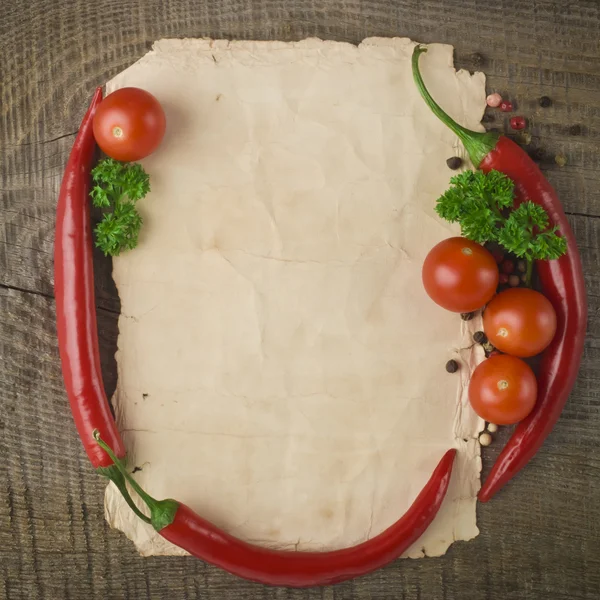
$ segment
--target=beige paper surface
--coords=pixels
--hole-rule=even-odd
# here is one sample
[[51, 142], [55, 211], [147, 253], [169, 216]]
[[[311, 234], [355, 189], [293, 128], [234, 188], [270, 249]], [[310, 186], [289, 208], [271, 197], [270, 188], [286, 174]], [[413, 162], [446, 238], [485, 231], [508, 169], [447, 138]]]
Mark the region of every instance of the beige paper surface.
[[[346, 547], [376, 535], [405, 513], [447, 448], [456, 447], [459, 453], [448, 496], [428, 532], [406, 554], [413, 557], [442, 554], [454, 540], [467, 540], [477, 535], [475, 508], [480, 468], [477, 434], [483, 424], [469, 408], [465, 391], [471, 369], [481, 357], [479, 349], [467, 349], [477, 321], [467, 324], [431, 303], [420, 282], [421, 263], [432, 245], [458, 231], [437, 219], [433, 205], [451, 177], [445, 159], [464, 152], [456, 137], [431, 114], [414, 87], [410, 70], [411, 40], [371, 38], [359, 45], [311, 40], [296, 43], [160, 40], [149, 54], [109, 82], [106, 91], [137, 85], [155, 94], [165, 108], [169, 129], [160, 150], [142, 163], [151, 176], [152, 192], [139, 204], [144, 221], [139, 247], [114, 260], [114, 276], [122, 303], [117, 359], [119, 380], [114, 400], [118, 422], [139, 482], [155, 497], [175, 497], [235, 536], [270, 547], [322, 550]], [[435, 97], [464, 125], [479, 130], [485, 101], [484, 75], [453, 71], [452, 47], [435, 45], [421, 58], [425, 78]], [[143, 555], [181, 553], [135, 517], [111, 485], [106, 490], [106, 516], [111, 525], [124, 531]], [[460, 373], [449, 376], [443, 366], [453, 355], [461, 361]]]

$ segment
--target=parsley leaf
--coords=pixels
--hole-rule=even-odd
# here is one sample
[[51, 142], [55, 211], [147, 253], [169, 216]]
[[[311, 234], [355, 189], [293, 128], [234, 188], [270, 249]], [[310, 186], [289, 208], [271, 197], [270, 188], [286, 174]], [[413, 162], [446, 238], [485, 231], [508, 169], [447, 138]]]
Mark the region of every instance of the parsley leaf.
[[502, 210], [513, 205], [513, 181], [497, 171], [492, 171], [487, 175], [480, 171], [466, 171], [450, 179], [451, 187], [437, 200], [436, 211], [440, 217], [451, 222], [459, 222], [464, 236], [477, 242], [497, 241], [499, 229], [504, 220]]
[[519, 257], [526, 258], [530, 264], [532, 260], [549, 260], [558, 258], [567, 252], [567, 241], [559, 233], [557, 227], [551, 227], [548, 215], [544, 208], [530, 201], [523, 202], [518, 208], [513, 209], [514, 199], [514, 182], [502, 173], [493, 170], [486, 174], [480, 171], [467, 171], [451, 178], [451, 187], [439, 198], [435, 209], [439, 216], [450, 222], [459, 222], [463, 236], [479, 243], [496, 242]]
[[100, 162], [91, 172], [94, 184], [90, 193], [93, 205], [105, 209], [113, 209], [104, 213], [103, 219], [94, 230], [96, 237], [96, 244], [106, 255], [117, 256], [123, 251], [134, 248], [138, 245], [139, 232], [143, 221], [136, 208], [135, 203], [144, 197], [150, 190], [149, 177], [141, 165], [133, 163], [122, 163], [108, 157]]
[[530, 201], [523, 203], [509, 215], [499, 237], [499, 242], [509, 251], [520, 257], [530, 260], [537, 259], [556, 259], [566, 253], [567, 248], [566, 239], [559, 235], [557, 227], [549, 228], [549, 219], [544, 209]]

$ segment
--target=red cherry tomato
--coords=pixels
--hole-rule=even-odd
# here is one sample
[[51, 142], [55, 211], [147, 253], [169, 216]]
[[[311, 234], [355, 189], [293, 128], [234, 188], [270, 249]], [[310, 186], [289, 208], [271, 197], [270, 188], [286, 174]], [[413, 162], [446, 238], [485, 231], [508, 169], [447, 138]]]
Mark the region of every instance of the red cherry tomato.
[[484, 312], [483, 319], [484, 330], [490, 342], [499, 350], [520, 357], [530, 357], [540, 353], [549, 345], [555, 335], [557, 323], [555, 310], [549, 300], [539, 292], [526, 288], [513, 288], [500, 293], [489, 303]]
[[159, 102], [153, 95], [146, 91], [138, 88], [129, 87], [120, 89], [110, 94], [100, 103], [93, 121], [93, 130], [96, 141], [101, 149], [109, 156], [120, 161], [127, 162], [139, 160], [151, 154], [159, 145], [164, 135], [166, 126], [166, 120], [164, 112]]
[[475, 412], [486, 421], [500, 425], [514, 424], [523, 419], [529, 414], [535, 405], [537, 394], [537, 380], [531, 368], [522, 360], [513, 356], [505, 355], [495, 355], [482, 362], [473, 372], [468, 390], [470, 403]]
[[449, 311], [464, 313], [476, 310], [484, 306], [495, 294], [499, 278], [498, 266], [492, 254], [481, 245], [462, 237], [454, 237], [442, 241], [431, 250], [424, 261], [422, 272], [422, 279], [426, 291], [433, 301]]

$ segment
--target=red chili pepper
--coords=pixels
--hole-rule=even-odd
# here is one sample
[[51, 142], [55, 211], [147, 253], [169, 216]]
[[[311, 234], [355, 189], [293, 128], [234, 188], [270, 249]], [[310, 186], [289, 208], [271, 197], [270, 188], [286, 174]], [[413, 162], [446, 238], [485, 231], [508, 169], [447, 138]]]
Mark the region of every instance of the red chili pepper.
[[479, 493], [479, 501], [486, 502], [521, 470], [537, 452], [559, 418], [577, 377], [583, 350], [587, 319], [587, 305], [581, 261], [573, 233], [555, 192], [540, 170], [524, 150], [508, 138], [492, 133], [473, 132], [459, 125], [442, 110], [426, 89], [418, 68], [418, 60], [421, 53], [426, 52], [425, 48], [417, 46], [414, 51], [412, 65], [415, 82], [422, 96], [435, 115], [453, 130], [464, 144], [475, 167], [487, 172], [494, 170], [504, 173], [514, 181], [516, 205], [528, 199], [543, 207], [548, 214], [552, 226], [556, 225], [567, 242], [567, 254], [558, 259], [536, 261], [537, 270], [544, 293], [552, 303], [557, 315], [557, 330], [553, 341], [543, 354], [538, 376], [538, 396], [536, 406], [530, 415], [518, 425], [499, 457]]
[[[406, 513], [397, 521], [377, 536], [355, 546], [339, 550], [324, 552], [279, 551], [253, 545], [235, 538], [199, 516], [185, 505], [173, 500], [158, 501], [148, 495], [130, 475], [121, 461], [115, 458], [115, 464], [150, 509], [152, 524], [162, 537], [187, 551], [192, 555], [242, 578], [271, 585], [294, 587], [309, 587], [336, 583], [372, 572], [396, 559], [423, 534], [436, 515], [445, 497], [450, 481], [456, 450], [452, 449], [444, 454], [429, 480]], [[98, 444], [110, 454], [112, 449], [97, 435]]]
[[[330, 552], [296, 552], [271, 550], [246, 543], [231, 536], [197, 515], [188, 507], [173, 500], [156, 501], [145, 493], [128, 472], [121, 460], [126, 454], [104, 391], [100, 369], [94, 295], [91, 228], [89, 218], [89, 173], [95, 147], [92, 131], [92, 118], [103, 95], [99, 87], [84, 118], [70, 156], [62, 183], [57, 210], [55, 257], [55, 283], [58, 337], [64, 380], [76, 425], [89, 457], [96, 469], [115, 483], [134, 512], [143, 520], [151, 523], [162, 536], [195, 556], [242, 577], [267, 584], [305, 587], [338, 582], [367, 573], [394, 560], [422, 535], [436, 515], [448, 489], [456, 450], [449, 450], [439, 463], [427, 484], [402, 518], [376, 537], [354, 547]], [[135, 489], [151, 510], [151, 519], [141, 513], [129, 495], [125, 480]]]
[[98, 88], [84, 117], [70, 155], [62, 181], [57, 208], [55, 237], [54, 268], [58, 342], [65, 385], [77, 429], [92, 464], [96, 467], [109, 467], [113, 461], [98, 445], [92, 436], [96, 428], [120, 457], [125, 456], [125, 449], [110, 410], [103, 384], [99, 354], [95, 304], [89, 200], [90, 170], [96, 147], [92, 129], [93, 116], [102, 98], [102, 89]]
[[567, 253], [559, 259], [536, 261], [537, 272], [544, 293], [552, 303], [557, 315], [557, 330], [552, 342], [543, 354], [538, 375], [538, 399], [533, 412], [519, 424], [495, 464], [479, 493], [479, 501], [486, 502], [518, 472], [538, 451], [560, 416], [576, 380], [583, 352], [587, 321], [587, 304], [582, 266], [574, 235], [555, 192], [538, 167], [523, 149], [509, 139], [501, 136], [495, 148], [480, 162], [480, 168], [486, 172], [495, 169], [508, 175], [515, 183], [516, 200], [518, 204], [526, 200], [531, 200], [545, 209], [552, 225], [558, 225], [561, 233], [567, 240]]

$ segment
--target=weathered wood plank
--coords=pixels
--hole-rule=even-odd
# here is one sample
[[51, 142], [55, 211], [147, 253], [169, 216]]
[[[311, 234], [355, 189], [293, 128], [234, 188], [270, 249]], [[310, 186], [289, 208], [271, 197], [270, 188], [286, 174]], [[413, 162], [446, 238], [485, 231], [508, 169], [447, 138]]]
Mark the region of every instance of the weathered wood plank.
[[[4, 1], [0, 6], [0, 390], [0, 465], [0, 599], [65, 598], [191, 598], [464, 599], [597, 599], [600, 595], [600, 396], [598, 389], [600, 357], [600, 21], [600, 6], [596, 0], [568, 2], [553, 0], [485, 2], [481, 0], [329, 0], [320, 4], [298, 0], [213, 0], [199, 4], [191, 0], [99, 0], [92, 5], [81, 0]], [[586, 349], [580, 377], [563, 417], [542, 451], [522, 476], [490, 504], [479, 507], [480, 537], [473, 542], [456, 544], [443, 558], [397, 563], [372, 576], [328, 589], [304, 591], [276, 590], [245, 583], [193, 559], [139, 558], [123, 535], [108, 529], [103, 520], [102, 481], [90, 468], [72, 425], [62, 386], [54, 331], [52, 253], [55, 203], [62, 173], [77, 127], [94, 87], [135, 61], [160, 37], [206, 36], [248, 39], [297, 39], [313, 36], [355, 43], [371, 35], [411, 37], [416, 40], [453, 43], [458, 66], [487, 72], [488, 87], [510, 95], [530, 121], [531, 147], [544, 147], [548, 159], [543, 166], [569, 213], [582, 251], [591, 308]], [[114, 388], [114, 361], [118, 304], [107, 259], [96, 257], [96, 277], [103, 364], [108, 390]], [[484, 457], [487, 471], [507, 434], [506, 430]], [[551, 109], [541, 109], [536, 101], [544, 93], [554, 99]], [[567, 155], [567, 166], [560, 168], [551, 161], [558, 151]], [[495, 113], [489, 127], [505, 127], [507, 117]], [[570, 126], [582, 124], [582, 133], [573, 136]]]
[[[0, 561], [13, 598], [53, 598], [70, 587], [74, 597], [170, 598], [177, 591], [190, 597], [217, 597], [227, 589], [227, 596], [279, 597], [277, 592], [234, 579], [195, 560], [164, 558], [142, 559], [136, 555], [131, 544], [118, 532], [110, 531], [103, 520], [103, 482], [89, 467], [73, 426], [64, 395], [56, 350], [53, 299], [3, 288], [0, 292], [0, 384], [4, 392], [1, 424], [7, 475], [2, 481], [0, 512]], [[472, 598], [539, 598], [554, 589], [564, 594], [552, 597], [593, 598], [600, 587], [600, 445], [597, 434], [600, 423], [600, 399], [597, 369], [600, 359], [600, 318], [599, 271], [592, 271], [599, 258], [600, 219], [573, 217], [573, 226], [584, 249], [584, 264], [589, 276], [590, 310], [589, 334], [579, 382], [562, 418], [544, 448], [523, 475], [491, 504], [479, 507], [480, 536], [473, 542], [455, 544], [446, 557], [421, 561], [403, 561], [362, 580], [334, 588], [332, 597], [388, 597], [392, 590], [418, 590], [422, 598], [460, 598], [468, 587]], [[99, 325], [105, 374], [114, 373], [111, 357], [114, 350], [116, 314], [99, 310]], [[486, 471], [501, 445], [496, 444], [485, 456]], [[290, 592], [291, 598], [312, 597], [298, 592]]]
[[[419, 39], [451, 42], [457, 47], [457, 66], [486, 71], [490, 88], [510, 93], [520, 112], [529, 117], [533, 148], [543, 146], [549, 158], [543, 165], [551, 182], [556, 186], [567, 211], [600, 216], [600, 43], [597, 32], [600, 26], [596, 3], [583, 3], [560, 12], [555, 2], [538, 2], [529, 9], [518, 2], [491, 3], [481, 12], [481, 3], [439, 2], [407, 3], [403, 9], [383, 1], [366, 7], [329, 3], [329, 9], [296, 19], [301, 9], [298, 2], [279, 7], [276, 2], [266, 3], [262, 13], [240, 1], [214, 3], [212, 20], [182, 4], [179, 29], [174, 29], [177, 19], [168, 22], [146, 17], [143, 28], [131, 30], [126, 42], [124, 32], [111, 34], [101, 17], [97, 28], [89, 15], [75, 20], [75, 12], [58, 3], [44, 11], [47, 0], [25, 10], [33, 27], [28, 38], [23, 37], [20, 10], [9, 11], [0, 30], [0, 47], [7, 48], [0, 63], [0, 76], [5, 83], [0, 98], [0, 146], [3, 156], [0, 166], [0, 233], [5, 271], [2, 284], [52, 294], [52, 253], [54, 209], [63, 169], [80, 119], [94, 87], [142, 55], [154, 39], [169, 35], [181, 36], [206, 34], [240, 37], [281, 37], [286, 39], [317, 35], [356, 42], [368, 35], [409, 35]], [[100, 261], [98, 304], [114, 310], [118, 308], [106, 261]], [[48, 31], [60, 32], [44, 52], [35, 53], [31, 45], [43, 43]], [[495, 111], [489, 127], [506, 127], [509, 117]], [[552, 96], [553, 107], [540, 109], [536, 101], [543, 93]], [[550, 162], [556, 153], [566, 154], [568, 165], [562, 169]], [[273, 34], [266, 26], [269, 20], [291, 30]], [[580, 135], [570, 135], [571, 125], [583, 125]], [[471, 26], [473, 35], [466, 40], [461, 29]], [[473, 52], [483, 53], [483, 62], [473, 59]], [[139, 12], [144, 8], [134, 1], [128, 4]], [[435, 14], [444, 13], [443, 29]], [[272, 15], [275, 8], [283, 13], [275, 20]], [[254, 33], [264, 18], [262, 34]], [[23, 67], [23, 60], [31, 61], [28, 70]], [[118, 24], [119, 8], [112, 17]], [[74, 37], [65, 39], [65, 30]], [[15, 60], [20, 51], [22, 60]], [[46, 74], [36, 81], [37, 74]]]

